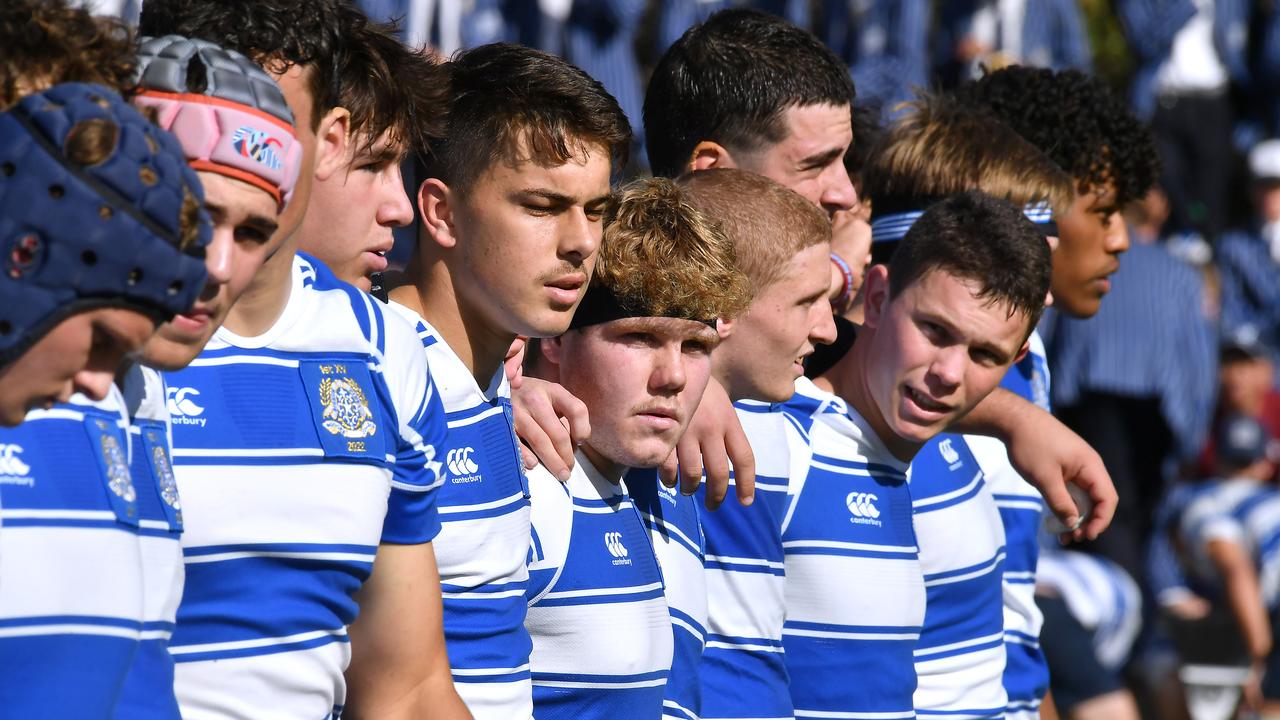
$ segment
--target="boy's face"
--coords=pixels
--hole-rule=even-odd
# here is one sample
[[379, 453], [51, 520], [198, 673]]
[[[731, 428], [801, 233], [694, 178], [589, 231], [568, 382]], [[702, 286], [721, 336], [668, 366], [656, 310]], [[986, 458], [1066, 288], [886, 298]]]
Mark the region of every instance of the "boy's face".
[[385, 135], [366, 149], [364, 139], [354, 137], [348, 142], [347, 165], [326, 177], [316, 177], [311, 192], [312, 202], [299, 231], [300, 247], [325, 262], [340, 279], [367, 291], [371, 288], [369, 274], [387, 269], [386, 254], [394, 247], [393, 229], [411, 224], [414, 212], [404, 188], [401, 172], [401, 149]]
[[[450, 233], [456, 243], [447, 258], [457, 297], [466, 301], [468, 311], [488, 327], [488, 332], [549, 338], [565, 332], [590, 279], [601, 239], [604, 207], [610, 192], [611, 160], [607, 149], [597, 144], [586, 144], [563, 165], [547, 166], [532, 160], [499, 159], [462, 192], [448, 190]], [[515, 157], [527, 159], [531, 155], [521, 146]]]
[[156, 329], [155, 320], [139, 312], [118, 308], [103, 308], [78, 313], [63, 320], [14, 361], [0, 370], [0, 425], [11, 426], [19, 424], [29, 410], [67, 401], [74, 392], [81, 392], [95, 400], [104, 398], [114, 380], [115, 373], [127, 355], [138, 352]]
[[212, 239], [206, 250], [207, 282], [195, 305], [188, 311], [163, 324], [145, 347], [142, 357], [143, 364], [170, 372], [184, 368], [199, 354], [212, 336], [225, 320], [233, 305], [250, 284], [268, 258], [278, 250], [286, 236], [277, 232], [278, 204], [267, 192], [250, 184], [215, 173], [197, 172], [205, 191], [205, 206], [213, 223]]
[[683, 433], [697, 407], [710, 376], [711, 352], [719, 338], [715, 330], [703, 323], [681, 318], [624, 318], [575, 330], [542, 345], [549, 358], [558, 363], [560, 384], [584, 402], [591, 416], [592, 431], [587, 452], [615, 465], [627, 467], [655, 467], [667, 458]]
[[956, 277], [943, 270], [931, 270], [890, 301], [887, 268], [879, 264], [869, 271], [867, 280], [866, 327], [873, 331], [862, 372], [876, 412], [868, 419], [892, 452], [901, 459], [909, 458], [918, 447], [962, 417], [997, 386], [1011, 364], [1027, 351], [1028, 317], [1022, 313], [1010, 313], [1007, 305], [975, 296], [981, 286], [975, 281]]
[[857, 194], [843, 163], [844, 156], [853, 140], [850, 107], [846, 105], [816, 104], [789, 108], [783, 112], [783, 121], [788, 133], [782, 140], [755, 153], [740, 154], [734, 159], [741, 169], [767, 177], [798, 193], [831, 214], [839, 210], [850, 210], [857, 204]]
[[1118, 270], [1121, 256], [1129, 247], [1128, 231], [1117, 204], [1114, 184], [1109, 181], [1103, 185], [1077, 194], [1069, 210], [1059, 220], [1059, 243], [1053, 254], [1051, 289], [1056, 307], [1074, 317], [1086, 318], [1098, 313], [1103, 296], [1110, 290], [1110, 276]]
[[827, 297], [830, 284], [829, 244], [822, 243], [805, 249], [795, 255], [774, 282], [759, 290], [745, 313], [729, 322], [730, 333], [716, 350], [714, 358], [716, 376], [726, 388], [732, 400], [749, 399], [770, 402], [784, 402], [793, 395], [795, 380], [803, 374], [802, 361], [819, 345], [834, 342], [836, 331]]

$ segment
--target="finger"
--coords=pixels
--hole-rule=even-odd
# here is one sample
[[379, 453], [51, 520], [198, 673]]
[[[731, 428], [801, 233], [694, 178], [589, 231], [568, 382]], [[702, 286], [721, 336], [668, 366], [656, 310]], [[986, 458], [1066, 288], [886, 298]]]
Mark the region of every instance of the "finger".
[[585, 441], [590, 435], [591, 431], [589, 417], [589, 412], [585, 404], [570, 392], [559, 385], [553, 385], [554, 390], [550, 394], [550, 400], [555, 413], [568, 423], [568, 432], [571, 442], [575, 446]]
[[[549, 409], [523, 404], [514, 413], [514, 423], [518, 437], [531, 449], [547, 471], [563, 482], [568, 480], [573, 463], [573, 455], [567, 432], [564, 427]], [[542, 412], [542, 420], [537, 413], [540, 408]], [[554, 435], [561, 436], [558, 442]], [[567, 456], [563, 451], [567, 449]]]
[[729, 460], [733, 467], [737, 498], [740, 504], [747, 506], [753, 503], [755, 487], [755, 461], [754, 454], [744, 432], [739, 424], [731, 427], [725, 438], [726, 448]]
[[552, 471], [557, 477], [567, 481], [569, 469], [573, 467], [575, 447], [570, 432], [547, 398], [542, 397], [543, 402], [533, 404], [528, 408], [531, 418], [538, 426], [545, 439], [543, 448], [534, 446], [546, 465], [548, 458], [544, 456], [543, 451], [553, 453], [559, 460], [557, 467], [564, 467], [566, 472], [563, 476]]
[[522, 443], [519, 444], [519, 448], [525, 470], [531, 470], [539, 464], [536, 454]]
[[1062, 534], [1070, 536], [1079, 529], [1080, 513], [1064, 482], [1060, 476], [1047, 483], [1043, 477], [1036, 483], [1047, 506], [1054, 515], [1068, 530]]
[[676, 454], [678, 461], [678, 481], [682, 494], [687, 494], [684, 489], [692, 485], [696, 488], [696, 480], [690, 480], [694, 478], [700, 480], [703, 471], [701, 451], [696, 440], [692, 438], [687, 433], [676, 446]]
[[[716, 507], [720, 504], [727, 495], [730, 478], [730, 464], [725, 442], [726, 438], [713, 437], [704, 441], [699, 448], [702, 458], [708, 498], [714, 495]], [[686, 494], [691, 494], [697, 490], [697, 485], [702, 481], [702, 477], [692, 478], [692, 486], [685, 484], [683, 489]], [[688, 483], [689, 478], [682, 478]]]
[[678, 477], [678, 455], [674, 448], [672, 451], [658, 468], [660, 481], [668, 488], [676, 488]]

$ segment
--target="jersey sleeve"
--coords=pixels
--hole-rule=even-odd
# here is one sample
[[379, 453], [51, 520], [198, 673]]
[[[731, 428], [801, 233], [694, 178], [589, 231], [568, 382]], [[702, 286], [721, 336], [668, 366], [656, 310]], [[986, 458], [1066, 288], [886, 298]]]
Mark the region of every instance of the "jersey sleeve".
[[387, 355], [395, 366], [386, 369], [396, 408], [399, 425], [395, 440], [393, 474], [381, 542], [397, 544], [417, 544], [431, 541], [440, 531], [437, 503], [438, 490], [444, 483], [444, 471], [438, 450], [444, 446], [447, 428], [445, 411], [420, 343], [412, 328], [401, 318], [383, 310], [387, 329]]
[[1243, 543], [1245, 539], [1244, 529], [1240, 523], [1221, 507], [1222, 503], [1215, 492], [1207, 492], [1192, 500], [1187, 506], [1181, 517], [1178, 528], [1179, 533], [1194, 556], [1203, 561], [1207, 559], [1207, 547], [1211, 541], [1220, 540], [1237, 543]]
[[526, 596], [531, 606], [553, 588], [564, 567], [567, 557], [572, 530], [573, 510], [572, 499], [567, 488], [540, 465], [527, 473], [529, 488], [532, 531], [528, 566], [529, 576], [529, 585]]

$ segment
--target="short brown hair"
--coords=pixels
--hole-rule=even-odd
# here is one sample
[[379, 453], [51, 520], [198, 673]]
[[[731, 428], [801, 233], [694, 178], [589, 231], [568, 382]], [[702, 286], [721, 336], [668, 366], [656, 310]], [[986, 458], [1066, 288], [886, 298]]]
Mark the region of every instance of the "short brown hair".
[[914, 224], [900, 243], [888, 265], [891, 297], [895, 297], [934, 269], [978, 283], [981, 288], [977, 296], [1005, 306], [1010, 314], [1021, 313], [1028, 319], [1027, 336], [1034, 329], [1043, 311], [1051, 274], [1051, 252], [1041, 230], [1023, 215], [1021, 207], [976, 191], [969, 191], [953, 195], [929, 208]]
[[637, 316], [702, 318], [731, 317], [743, 311], [750, 300], [746, 281], [738, 269], [734, 245], [717, 226], [696, 208], [674, 182], [659, 177], [633, 181], [612, 197], [605, 210], [603, 239], [591, 285], [608, 289], [624, 309]]
[[[830, 242], [832, 234], [830, 220], [822, 210], [795, 192], [764, 176], [732, 168], [714, 168], [687, 174], [677, 181], [693, 206], [719, 225], [734, 246], [739, 267], [746, 277], [753, 296], [777, 280], [787, 264], [795, 254], [811, 246]], [[750, 207], [744, 208], [745, 199], [749, 199]]]
[[29, 92], [65, 82], [99, 83], [125, 94], [133, 87], [138, 51], [134, 35], [126, 25], [115, 19], [94, 17], [86, 9], [69, 4], [66, 0], [5, 0], [0, 11], [0, 46], [5, 49], [0, 55], [0, 110], [7, 109]]
[[873, 150], [862, 175], [863, 191], [874, 205], [892, 200], [935, 199], [970, 189], [1020, 205], [1048, 201], [1056, 214], [1065, 213], [1074, 196], [1071, 178], [1047, 156], [986, 110], [961, 104], [948, 95], [922, 93], [909, 105], [910, 111], [890, 127]]
[[339, 104], [351, 113], [350, 132], [366, 150], [386, 133], [395, 147], [415, 152], [425, 151], [432, 140], [442, 137], [449, 98], [448, 75], [441, 63], [426, 51], [410, 49], [395, 36], [395, 25], [371, 22], [355, 6], [339, 5], [339, 11], [346, 30], [341, 37], [338, 55]]
[[615, 168], [625, 163], [632, 137], [630, 125], [616, 100], [596, 80], [563, 59], [526, 47], [505, 43], [495, 43], [463, 51], [447, 64], [453, 94], [445, 136], [425, 159], [425, 177], [436, 177], [454, 188], [467, 189], [473, 181], [501, 159], [517, 160], [522, 141], [533, 162], [546, 165], [561, 165], [594, 145], [599, 145], [609, 154]]

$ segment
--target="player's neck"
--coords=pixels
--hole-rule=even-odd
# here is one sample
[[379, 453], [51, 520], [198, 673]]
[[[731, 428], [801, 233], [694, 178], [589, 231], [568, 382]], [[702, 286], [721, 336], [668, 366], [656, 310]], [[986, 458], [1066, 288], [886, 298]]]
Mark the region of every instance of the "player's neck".
[[595, 450], [588, 442], [579, 446], [583, 454], [599, 475], [612, 484], [616, 485], [620, 483], [622, 478], [628, 468], [609, 459]]
[[266, 333], [279, 320], [287, 305], [292, 289], [293, 262], [296, 252], [295, 240], [291, 238], [273, 255], [260, 268], [249, 286], [231, 309], [223, 325], [231, 332], [242, 337], [255, 337]]
[[873, 397], [869, 384], [868, 371], [871, 360], [868, 356], [872, 332], [864, 331], [860, 332], [852, 348], [819, 378], [819, 387], [829, 386], [831, 392], [844, 400], [861, 416], [889, 452], [900, 461], [909, 462], [919, 449], [917, 445], [905, 441], [890, 429]]
[[481, 387], [486, 387], [493, 375], [501, 368], [508, 349], [515, 338], [513, 333], [495, 328], [482, 314], [468, 307], [460, 294], [456, 292], [452, 277], [444, 262], [437, 260], [427, 264], [416, 258], [406, 271], [405, 276], [409, 283], [390, 291], [390, 299], [407, 307], [421, 316], [438, 332]]

